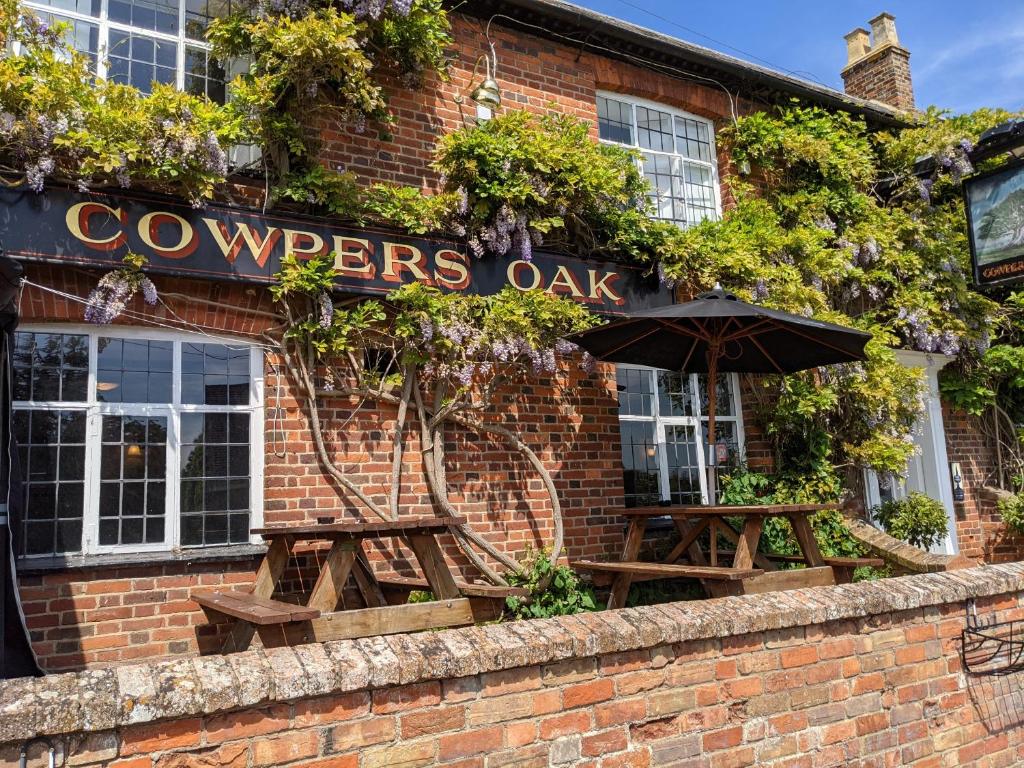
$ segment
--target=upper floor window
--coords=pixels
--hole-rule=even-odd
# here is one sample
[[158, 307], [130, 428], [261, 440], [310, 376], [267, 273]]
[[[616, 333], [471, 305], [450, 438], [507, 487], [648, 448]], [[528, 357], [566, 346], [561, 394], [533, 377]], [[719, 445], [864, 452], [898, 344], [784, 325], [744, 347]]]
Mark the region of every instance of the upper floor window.
[[616, 95], [598, 95], [597, 102], [599, 136], [602, 141], [637, 148], [642, 154], [641, 169], [650, 186], [650, 198], [657, 217], [685, 227], [707, 219], [717, 219], [720, 214], [715, 146], [712, 124], [706, 120], [657, 105]]
[[257, 346], [212, 341], [203, 337], [138, 329], [50, 328], [17, 331], [14, 346], [13, 433], [18, 452], [23, 494], [16, 534], [20, 552], [26, 556], [139, 551], [249, 542], [251, 525], [259, 522], [262, 490], [250, 471], [262, 465], [261, 357]]
[[225, 103], [227, 75], [222, 66], [209, 56], [210, 46], [203, 37], [210, 21], [228, 13], [230, 0], [28, 0], [25, 4], [48, 23], [63, 22], [70, 24], [68, 43], [76, 50], [89, 57], [98, 76], [133, 86], [146, 93], [150, 93], [153, 82], [170, 84], [197, 95], [205, 95], [217, 103]]

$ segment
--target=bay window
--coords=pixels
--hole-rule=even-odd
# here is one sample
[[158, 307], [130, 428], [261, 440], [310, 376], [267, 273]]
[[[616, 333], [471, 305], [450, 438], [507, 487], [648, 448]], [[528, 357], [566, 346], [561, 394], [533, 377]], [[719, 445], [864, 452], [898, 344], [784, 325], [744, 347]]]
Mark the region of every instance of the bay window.
[[733, 466], [742, 461], [744, 437], [736, 377], [733, 373], [718, 376], [718, 408], [716, 418], [716, 457], [706, 457], [707, 435], [707, 377], [702, 374], [687, 374], [637, 366], [620, 365], [616, 368], [626, 507], [649, 506], [666, 502], [676, 505], [691, 505], [708, 503], [706, 464], [713, 459], [719, 467]]
[[184, 547], [249, 543], [249, 529], [261, 521], [262, 486], [250, 473], [262, 465], [262, 357], [257, 346], [141, 329], [49, 327], [17, 331], [14, 350], [13, 427], [23, 483], [22, 514], [16, 536], [24, 557], [133, 551], [163, 551]]
[[639, 167], [650, 186], [649, 197], [656, 217], [673, 222], [682, 227], [693, 225], [705, 219], [717, 219], [720, 214], [718, 178], [713, 125], [707, 120], [656, 104], [615, 94], [604, 94], [597, 97], [597, 108], [599, 137], [602, 142], [638, 149], [641, 156]]

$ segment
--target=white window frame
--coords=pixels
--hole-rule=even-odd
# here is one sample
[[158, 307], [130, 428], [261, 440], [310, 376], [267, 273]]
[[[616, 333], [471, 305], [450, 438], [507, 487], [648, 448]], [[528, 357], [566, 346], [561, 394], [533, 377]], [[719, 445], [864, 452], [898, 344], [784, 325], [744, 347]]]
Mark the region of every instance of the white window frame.
[[[80, 551], [57, 554], [57, 558], [116, 553], [171, 552], [237, 546], [239, 542], [211, 545], [181, 545], [180, 483], [180, 414], [192, 412], [211, 413], [249, 413], [250, 465], [250, 528], [260, 527], [263, 521], [264, 403], [264, 360], [261, 347], [241, 339], [134, 327], [42, 323], [19, 326], [16, 332], [88, 335], [89, 361], [86, 401], [14, 401], [13, 410], [78, 410], [86, 412], [86, 434], [82, 547]], [[151, 544], [112, 545], [100, 546], [99, 539], [100, 462], [102, 422], [103, 415], [168, 416], [164, 542]], [[138, 340], [174, 342], [172, 349], [172, 403], [103, 403], [96, 399], [99, 337]], [[181, 403], [181, 347], [183, 343], [243, 346], [250, 348], [250, 396], [248, 405], [213, 405]], [[55, 557], [50, 554], [22, 555], [25, 560]], [[247, 543], [260, 543], [261, 537], [250, 535]]]
[[84, 22], [98, 27], [97, 76], [102, 79], [107, 79], [107, 57], [109, 53], [109, 32], [113, 30], [176, 44], [176, 76], [175, 83], [178, 90], [184, 90], [185, 82], [185, 74], [186, 46], [203, 49], [209, 54], [212, 48], [209, 42], [204, 39], [195, 39], [186, 36], [185, 24], [186, 20], [186, 0], [178, 0], [178, 33], [174, 34], [141, 28], [113, 21], [108, 18], [109, 0], [100, 0], [100, 9], [99, 16], [93, 16], [52, 6], [35, 0], [24, 0], [24, 7], [38, 13], [51, 15], [59, 21], [68, 20]]
[[[601, 143], [611, 146], [626, 147], [648, 154], [675, 158], [682, 164], [689, 163], [710, 169], [716, 217], [720, 219], [722, 215], [721, 194], [714, 123], [706, 118], [654, 101], [611, 91], [598, 90], [596, 94], [597, 98], [604, 98], [630, 105], [632, 119], [631, 128], [634, 141], [631, 145], [608, 140], [600, 139]], [[638, 106], [670, 114], [675, 118], [694, 120], [707, 126], [709, 138], [710, 162], [690, 158], [678, 152], [667, 152], [643, 148], [639, 145], [636, 112]], [[636, 163], [642, 175], [644, 171], [642, 158]], [[686, 226], [692, 226], [700, 222], [687, 221]], [[660, 220], [670, 220], [656, 216]]]
[[[664, 501], [671, 498], [666, 433], [666, 426], [686, 426], [695, 429], [702, 504], [708, 504], [706, 446], [703, 437], [708, 418], [701, 409], [698, 373], [682, 374], [689, 377], [692, 416], [661, 416], [659, 388], [655, 377], [666, 370], [641, 365], [617, 364], [615, 370], [634, 370], [648, 373], [652, 395], [652, 415], [635, 415], [619, 413], [619, 422], [633, 422], [653, 424], [655, 445], [658, 454], [660, 499]], [[735, 423], [737, 450], [741, 456], [745, 455], [745, 437], [738, 376], [734, 373], [718, 374], [729, 377], [732, 402], [731, 415], [716, 415], [716, 423]]]

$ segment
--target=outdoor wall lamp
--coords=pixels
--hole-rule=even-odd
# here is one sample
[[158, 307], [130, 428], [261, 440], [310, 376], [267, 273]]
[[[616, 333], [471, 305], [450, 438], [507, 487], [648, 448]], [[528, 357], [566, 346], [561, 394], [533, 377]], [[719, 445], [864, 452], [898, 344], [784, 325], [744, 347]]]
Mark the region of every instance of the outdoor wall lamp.
[[[470, 84], [475, 83], [481, 61], [485, 62], [485, 71], [483, 80], [473, 88], [469, 95], [470, 99], [477, 105], [477, 118], [484, 120], [489, 119], [493, 110], [497, 109], [501, 104], [501, 89], [496, 79], [497, 69], [497, 59], [495, 47], [489, 36], [490, 22], [489, 20], [485, 32], [489, 53], [482, 54], [476, 59], [470, 78]], [[464, 102], [464, 96], [460, 94], [453, 99], [460, 107]]]

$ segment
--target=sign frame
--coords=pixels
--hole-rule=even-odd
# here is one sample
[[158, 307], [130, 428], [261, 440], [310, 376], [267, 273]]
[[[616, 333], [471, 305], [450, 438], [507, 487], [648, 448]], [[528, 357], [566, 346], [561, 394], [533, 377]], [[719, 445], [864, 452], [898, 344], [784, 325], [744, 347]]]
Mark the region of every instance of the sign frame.
[[[998, 287], [1024, 281], [1024, 243], [1020, 247], [1020, 252], [990, 263], [979, 263], [978, 245], [975, 238], [976, 226], [972, 209], [972, 194], [979, 184], [983, 184], [997, 176], [1004, 175], [1019, 175], [1024, 179], [1024, 160], [1011, 162], [993, 170], [971, 176], [962, 182], [962, 192], [967, 223], [967, 233], [970, 251], [972, 274], [977, 288]], [[985, 270], [993, 270], [996, 274], [986, 277]]]

